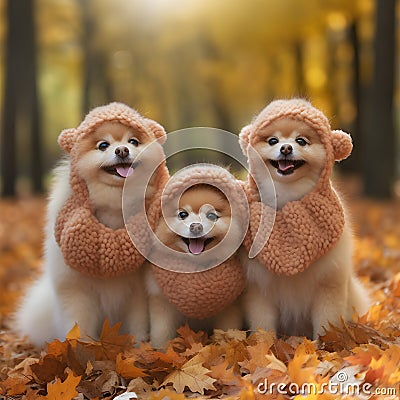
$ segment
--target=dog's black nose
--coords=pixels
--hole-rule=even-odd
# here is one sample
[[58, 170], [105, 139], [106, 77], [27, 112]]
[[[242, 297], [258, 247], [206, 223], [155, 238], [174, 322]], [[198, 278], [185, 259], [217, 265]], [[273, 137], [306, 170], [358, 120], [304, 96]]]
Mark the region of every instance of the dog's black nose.
[[283, 155], [288, 155], [292, 153], [293, 151], [293, 147], [289, 144], [285, 144], [281, 146], [280, 151]]
[[129, 154], [129, 148], [125, 146], [119, 146], [115, 149], [115, 153], [118, 157], [122, 158], [126, 158]]
[[201, 223], [195, 222], [193, 223], [191, 223], [189, 228], [191, 233], [197, 234], [201, 234], [203, 231], [203, 225]]

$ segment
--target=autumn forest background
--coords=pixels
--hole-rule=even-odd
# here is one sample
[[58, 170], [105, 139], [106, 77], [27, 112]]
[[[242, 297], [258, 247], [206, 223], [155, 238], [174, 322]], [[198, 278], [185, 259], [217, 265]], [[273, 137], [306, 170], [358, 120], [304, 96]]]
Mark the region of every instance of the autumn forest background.
[[[182, 399], [175, 391], [210, 397], [255, 398], [254, 388], [265, 375], [278, 382], [324, 382], [340, 369], [354, 367], [351, 371], [376, 387], [397, 387], [400, 380], [400, 135], [400, 3], [394, 0], [0, 0], [0, 397], [72, 399], [79, 391], [81, 398], [111, 398], [129, 388], [144, 397]], [[340, 327], [333, 327], [316, 343], [299, 338], [278, 338], [260, 331], [248, 337], [244, 332], [217, 333], [211, 338], [184, 328], [164, 352], [155, 351], [148, 344], [132, 350], [133, 337], [118, 336], [115, 329], [106, 326], [99, 341], [80, 338], [76, 329], [65, 342], [52, 343], [42, 352], [13, 334], [11, 315], [27, 284], [39, 273], [41, 266], [45, 200], [51, 169], [62, 154], [56, 143], [62, 129], [76, 126], [91, 108], [112, 101], [125, 102], [143, 114], [158, 121], [170, 132], [186, 127], [205, 126], [220, 128], [237, 134], [267, 103], [276, 98], [303, 96], [326, 113], [333, 127], [351, 132], [354, 143], [353, 155], [337, 167], [335, 175], [352, 216], [356, 238], [354, 261], [358, 274], [371, 291], [374, 303], [368, 314]], [[180, 386], [175, 379], [178, 374], [187, 385]], [[337, 399], [324, 395], [312, 399]]]

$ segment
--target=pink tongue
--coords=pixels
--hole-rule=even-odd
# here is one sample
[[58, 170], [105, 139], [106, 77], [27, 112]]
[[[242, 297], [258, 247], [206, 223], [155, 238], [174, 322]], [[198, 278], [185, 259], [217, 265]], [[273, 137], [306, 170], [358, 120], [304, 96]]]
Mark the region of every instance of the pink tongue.
[[133, 168], [129, 167], [122, 167], [120, 166], [116, 168], [117, 173], [121, 176], [125, 178], [130, 176], [133, 172]]
[[278, 161], [279, 169], [282, 171], [286, 171], [290, 169], [294, 168], [294, 165], [291, 161], [287, 160], [280, 160]]
[[204, 244], [205, 240], [201, 238], [198, 238], [194, 239], [189, 239], [189, 249], [192, 254], [196, 255], [201, 253], [204, 249]]

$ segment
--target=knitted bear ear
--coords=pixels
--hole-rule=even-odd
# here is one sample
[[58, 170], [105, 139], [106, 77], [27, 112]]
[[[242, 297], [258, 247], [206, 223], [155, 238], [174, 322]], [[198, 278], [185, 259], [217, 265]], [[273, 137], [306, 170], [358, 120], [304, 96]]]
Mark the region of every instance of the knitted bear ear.
[[146, 118], [145, 119], [146, 124], [160, 144], [164, 144], [166, 140], [166, 133], [164, 128], [159, 124], [153, 120]]
[[353, 147], [352, 140], [350, 134], [340, 130], [333, 130], [332, 135], [331, 142], [333, 147], [335, 160], [340, 161], [346, 159], [351, 153]]
[[239, 135], [239, 143], [243, 153], [246, 157], [248, 155], [249, 137], [249, 135], [251, 131], [251, 124], [247, 125], [248, 126], [243, 127]]
[[68, 128], [70, 129], [66, 129], [61, 132], [58, 138], [58, 143], [61, 148], [67, 153], [70, 153], [75, 143], [76, 137], [76, 129], [74, 128]]

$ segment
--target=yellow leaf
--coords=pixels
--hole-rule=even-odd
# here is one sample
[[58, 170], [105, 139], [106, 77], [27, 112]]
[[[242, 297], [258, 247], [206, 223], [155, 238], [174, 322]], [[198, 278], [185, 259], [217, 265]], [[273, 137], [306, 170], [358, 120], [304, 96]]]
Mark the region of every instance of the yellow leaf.
[[213, 384], [216, 380], [207, 375], [211, 371], [202, 366], [202, 357], [196, 356], [187, 362], [179, 369], [174, 371], [167, 376], [161, 385], [164, 386], [170, 383], [178, 393], [183, 393], [186, 386], [193, 392], [204, 394], [204, 390], [216, 390]]
[[264, 356], [267, 359], [268, 363], [266, 366], [271, 369], [280, 371], [281, 372], [285, 373], [287, 372], [287, 368], [285, 364], [283, 362], [276, 358], [274, 354], [270, 354], [269, 356], [268, 354]]
[[58, 377], [55, 382], [49, 383], [47, 385], [47, 395], [45, 398], [49, 400], [71, 400], [78, 395], [76, 388], [82, 378], [80, 376], [76, 377], [73, 374], [70, 370], [67, 377], [63, 383]]
[[241, 391], [240, 390], [239, 399], [242, 400], [255, 400], [256, 398], [252, 385], [251, 386], [250, 382], [245, 382], [245, 384]]
[[66, 336], [66, 339], [72, 340], [76, 339], [76, 340], [80, 338], [81, 336], [80, 328], [79, 327], [77, 323], [75, 323], [75, 324], [71, 330], [70, 330]]
[[186, 399], [185, 395], [181, 394], [179, 394], [171, 390], [167, 389], [163, 389], [159, 391], [151, 393], [151, 395], [150, 400], [167, 400], [165, 399], [174, 400], [184, 400]]
[[293, 382], [299, 385], [309, 382], [312, 378], [315, 370], [319, 362], [318, 358], [315, 352], [315, 348], [311, 341], [306, 339], [302, 344], [298, 346], [296, 350], [293, 358], [288, 364], [288, 373], [292, 381]]

